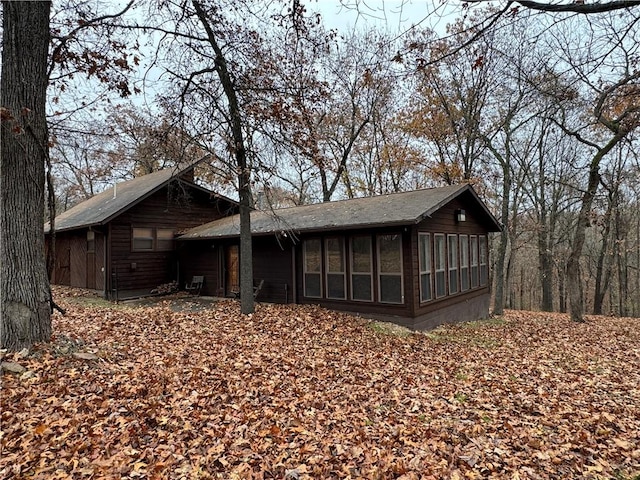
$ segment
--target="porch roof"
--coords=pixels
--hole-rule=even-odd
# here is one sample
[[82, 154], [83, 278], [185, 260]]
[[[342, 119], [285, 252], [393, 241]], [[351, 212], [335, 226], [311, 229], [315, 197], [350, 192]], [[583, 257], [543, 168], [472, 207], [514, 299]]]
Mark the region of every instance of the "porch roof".
[[[499, 231], [501, 227], [497, 221], [469, 184], [463, 184], [362, 198], [344, 200], [265, 211], [252, 211], [251, 216], [251, 230], [253, 235], [279, 234], [329, 230], [338, 230], [415, 224], [430, 216], [452, 200], [468, 191], [488, 218], [488, 222], [492, 227], [489, 231]], [[199, 226], [185, 232], [179, 239], [186, 240], [237, 237], [240, 232], [240, 215], [234, 215]]]

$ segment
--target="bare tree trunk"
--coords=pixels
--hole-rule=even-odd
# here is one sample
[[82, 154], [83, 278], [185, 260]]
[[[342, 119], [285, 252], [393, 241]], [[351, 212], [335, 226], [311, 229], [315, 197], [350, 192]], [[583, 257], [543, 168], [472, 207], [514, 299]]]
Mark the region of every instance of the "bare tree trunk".
[[602, 245], [597, 259], [595, 283], [593, 315], [601, 315], [605, 296], [608, 288], [611, 274], [611, 262], [605, 263], [609, 248], [609, 242], [611, 231], [611, 218], [613, 207], [617, 194], [610, 191], [607, 208], [603, 219], [604, 225], [604, 229], [602, 235]]
[[2, 127], [2, 138], [0, 155], [0, 256], [2, 264], [0, 270], [0, 346], [14, 351], [51, 338], [51, 322], [50, 291], [46, 269], [43, 225], [44, 213], [44, 190], [45, 180], [44, 167], [48, 149], [48, 137], [45, 114], [47, 81], [47, 56], [49, 44], [49, 26], [50, 2], [21, 2], [3, 1], [2, 5], [3, 15], [2, 76], [0, 83], [0, 99]]
[[505, 261], [507, 253], [507, 248], [509, 240], [509, 212], [510, 202], [511, 180], [510, 165], [503, 163], [503, 189], [502, 194], [503, 196], [501, 210], [501, 219], [503, 226], [500, 236], [500, 240], [497, 255], [495, 273], [495, 282], [496, 287], [495, 291], [494, 312], [495, 316], [504, 314], [505, 294]]
[[619, 132], [603, 147], [595, 154], [590, 164], [589, 173], [588, 184], [582, 198], [582, 204], [578, 216], [570, 253], [567, 263], [566, 272], [567, 287], [569, 298], [569, 306], [571, 319], [576, 322], [584, 322], [583, 314], [584, 308], [583, 288], [580, 267], [580, 261], [585, 241], [585, 232], [590, 223], [589, 217], [598, 185], [600, 181], [599, 167], [602, 159], [625, 135]]
[[246, 315], [254, 312], [253, 283], [253, 269], [251, 223], [250, 213], [253, 206], [250, 178], [250, 172], [242, 126], [242, 116], [234, 82], [231, 73], [227, 67], [227, 62], [222, 50], [219, 45], [214, 31], [200, 2], [192, 0], [197, 15], [206, 31], [208, 40], [215, 54], [215, 70], [218, 75], [228, 103], [230, 126], [233, 142], [232, 148], [236, 163], [238, 175], [238, 190], [240, 201], [240, 280], [241, 312]]

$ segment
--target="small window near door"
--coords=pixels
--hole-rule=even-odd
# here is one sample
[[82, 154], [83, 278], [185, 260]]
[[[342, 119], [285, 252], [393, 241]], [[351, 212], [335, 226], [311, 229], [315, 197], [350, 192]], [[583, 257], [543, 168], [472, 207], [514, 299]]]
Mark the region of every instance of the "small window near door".
[[93, 231], [88, 231], [87, 234], [87, 253], [94, 253], [95, 251], [95, 232]]
[[153, 251], [154, 240], [153, 229], [151, 228], [133, 228], [132, 236], [133, 234], [132, 249], [134, 251]]
[[318, 298], [322, 297], [322, 284], [321, 279], [322, 271], [321, 266], [322, 262], [321, 243], [320, 239], [304, 240], [303, 248], [304, 254], [303, 268], [304, 272], [304, 295], [307, 297]]
[[174, 229], [169, 229], [157, 228], [156, 231], [156, 250], [161, 251], [170, 251], [174, 249]]

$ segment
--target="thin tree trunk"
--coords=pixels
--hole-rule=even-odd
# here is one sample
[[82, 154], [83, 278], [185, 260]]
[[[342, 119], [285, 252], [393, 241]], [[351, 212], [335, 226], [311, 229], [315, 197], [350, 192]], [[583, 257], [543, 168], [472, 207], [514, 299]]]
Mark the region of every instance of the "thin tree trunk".
[[49, 341], [51, 333], [51, 315], [50, 291], [46, 268], [43, 225], [44, 209], [45, 162], [48, 149], [48, 136], [46, 122], [47, 57], [49, 42], [49, 26], [50, 2], [23, 2], [3, 1], [2, 77], [0, 81], [0, 101], [2, 121], [2, 138], [0, 154], [0, 255], [2, 264], [0, 270], [0, 341], [2, 349], [17, 350], [41, 341]]
[[602, 245], [597, 259], [594, 296], [593, 315], [601, 315], [605, 296], [608, 288], [611, 271], [611, 262], [605, 263], [609, 248], [609, 242], [611, 230], [611, 218], [614, 201], [616, 195], [615, 193], [609, 196], [609, 202], [603, 219], [604, 223], [604, 228], [602, 236]]
[[505, 293], [505, 261], [507, 253], [507, 249], [509, 240], [509, 215], [510, 199], [511, 183], [510, 166], [507, 164], [503, 164], [503, 194], [501, 213], [503, 227], [501, 232], [497, 255], [495, 273], [495, 282], [496, 287], [495, 292], [494, 311], [492, 312], [496, 315], [501, 315], [504, 313]]

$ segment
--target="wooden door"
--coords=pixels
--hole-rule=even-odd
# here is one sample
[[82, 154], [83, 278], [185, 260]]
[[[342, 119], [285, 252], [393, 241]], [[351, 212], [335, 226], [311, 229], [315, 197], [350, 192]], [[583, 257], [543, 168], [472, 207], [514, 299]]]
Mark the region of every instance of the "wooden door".
[[225, 286], [226, 288], [225, 295], [237, 295], [240, 289], [239, 282], [239, 245], [231, 245], [226, 248], [225, 263]]

